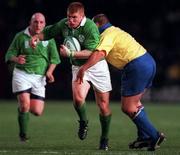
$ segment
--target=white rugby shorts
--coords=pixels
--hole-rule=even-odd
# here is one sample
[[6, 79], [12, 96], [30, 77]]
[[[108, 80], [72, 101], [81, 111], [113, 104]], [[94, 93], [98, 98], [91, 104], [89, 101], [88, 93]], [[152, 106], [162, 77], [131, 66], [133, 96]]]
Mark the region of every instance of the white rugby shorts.
[[[94, 89], [100, 92], [107, 92], [112, 90], [111, 80], [110, 78], [110, 74], [107, 62], [105, 61], [107, 60], [102, 60], [100, 61], [93, 66], [88, 69], [85, 73], [83, 80], [84, 80], [88, 81], [92, 83]], [[78, 66], [74, 66], [73, 64], [72, 69], [72, 81], [75, 81], [80, 67]]]
[[45, 96], [45, 92], [46, 78], [45, 76], [34, 74], [29, 74], [23, 71], [16, 68], [15, 68], [13, 72], [12, 85], [12, 87], [13, 93], [17, 93], [28, 89], [31, 89], [31, 93], [33, 94], [44, 98]]

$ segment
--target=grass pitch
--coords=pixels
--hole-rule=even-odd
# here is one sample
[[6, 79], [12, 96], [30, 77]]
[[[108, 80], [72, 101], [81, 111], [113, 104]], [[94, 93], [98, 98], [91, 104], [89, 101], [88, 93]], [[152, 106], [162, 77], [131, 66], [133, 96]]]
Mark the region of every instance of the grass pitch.
[[73, 108], [71, 101], [46, 101], [45, 110], [43, 116], [40, 117], [30, 116], [29, 132], [30, 140], [28, 143], [19, 142], [18, 136], [17, 115], [17, 101], [0, 101], [0, 155], [63, 155], [180, 155], [180, 104], [159, 104], [153, 103], [149, 104], [145, 104], [145, 109], [148, 114], [150, 119], [157, 128], [165, 133], [168, 139], [161, 145], [161, 148], [154, 152], [148, 152], [145, 150], [130, 150], [128, 147], [128, 143], [136, 138], [136, 131], [135, 127], [126, 115], [121, 112], [119, 103], [111, 103], [112, 114], [112, 118], [109, 143], [110, 147], [108, 152], [98, 150], [100, 131], [98, 109], [94, 102], [90, 101], [87, 102], [87, 110], [89, 121], [89, 126], [88, 137], [84, 141], [79, 140], [77, 134], [78, 124], [77, 120], [78, 118]]

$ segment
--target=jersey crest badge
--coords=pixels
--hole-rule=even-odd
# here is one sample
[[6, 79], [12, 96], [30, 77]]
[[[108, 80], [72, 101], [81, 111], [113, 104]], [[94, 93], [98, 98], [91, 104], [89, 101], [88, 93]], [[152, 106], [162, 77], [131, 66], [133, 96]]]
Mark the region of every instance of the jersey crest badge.
[[42, 41], [42, 45], [45, 47], [47, 47], [47, 46], [49, 42], [47, 41]]
[[82, 43], [83, 43], [85, 39], [84, 35], [80, 34], [78, 37], [79, 42]]
[[30, 48], [29, 41], [26, 40], [24, 46], [25, 44], [25, 48]]

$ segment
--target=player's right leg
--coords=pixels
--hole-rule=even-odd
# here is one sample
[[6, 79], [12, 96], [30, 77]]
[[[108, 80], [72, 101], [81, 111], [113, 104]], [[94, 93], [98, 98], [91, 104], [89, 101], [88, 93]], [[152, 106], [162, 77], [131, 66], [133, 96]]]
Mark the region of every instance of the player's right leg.
[[89, 90], [90, 86], [90, 85], [85, 79], [84, 82], [81, 84], [77, 83], [79, 82], [73, 81], [72, 80], [72, 85], [73, 97], [74, 107], [79, 117], [79, 126], [78, 135], [81, 140], [84, 140], [86, 138], [88, 129], [88, 121], [86, 112], [86, 108], [85, 99]]
[[15, 68], [13, 72], [12, 85], [13, 89], [13, 93], [17, 95], [17, 98], [19, 103], [18, 112], [18, 116], [19, 132], [19, 136], [21, 141], [26, 141], [28, 139], [27, 136], [27, 131], [29, 120], [29, 115], [30, 101], [31, 83], [28, 81], [31, 79], [30, 74], [28, 74], [25, 72], [16, 68]]
[[29, 116], [30, 102], [30, 94], [26, 92], [23, 92], [17, 95], [17, 96], [19, 104], [18, 112], [18, 116], [19, 132], [19, 137], [22, 142], [26, 141], [30, 138], [27, 137], [27, 132], [29, 120]]

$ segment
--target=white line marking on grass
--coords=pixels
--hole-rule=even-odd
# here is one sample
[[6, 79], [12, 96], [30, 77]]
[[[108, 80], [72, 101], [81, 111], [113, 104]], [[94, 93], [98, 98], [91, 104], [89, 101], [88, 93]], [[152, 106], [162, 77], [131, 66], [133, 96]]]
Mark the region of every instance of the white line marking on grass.
[[45, 154], [57, 154], [60, 152], [54, 151], [45, 151], [35, 152], [31, 151], [33, 152], [29, 151], [21, 151], [15, 150], [11, 151], [7, 150], [0, 150], [0, 153], [5, 153], [3, 154], [10, 153], [23, 153], [21, 152], [26, 153], [32, 153]]
[[50, 154], [48, 153], [53, 154], [58, 154], [60, 152], [52, 151], [41, 151], [43, 152], [38, 152], [44, 154]]

